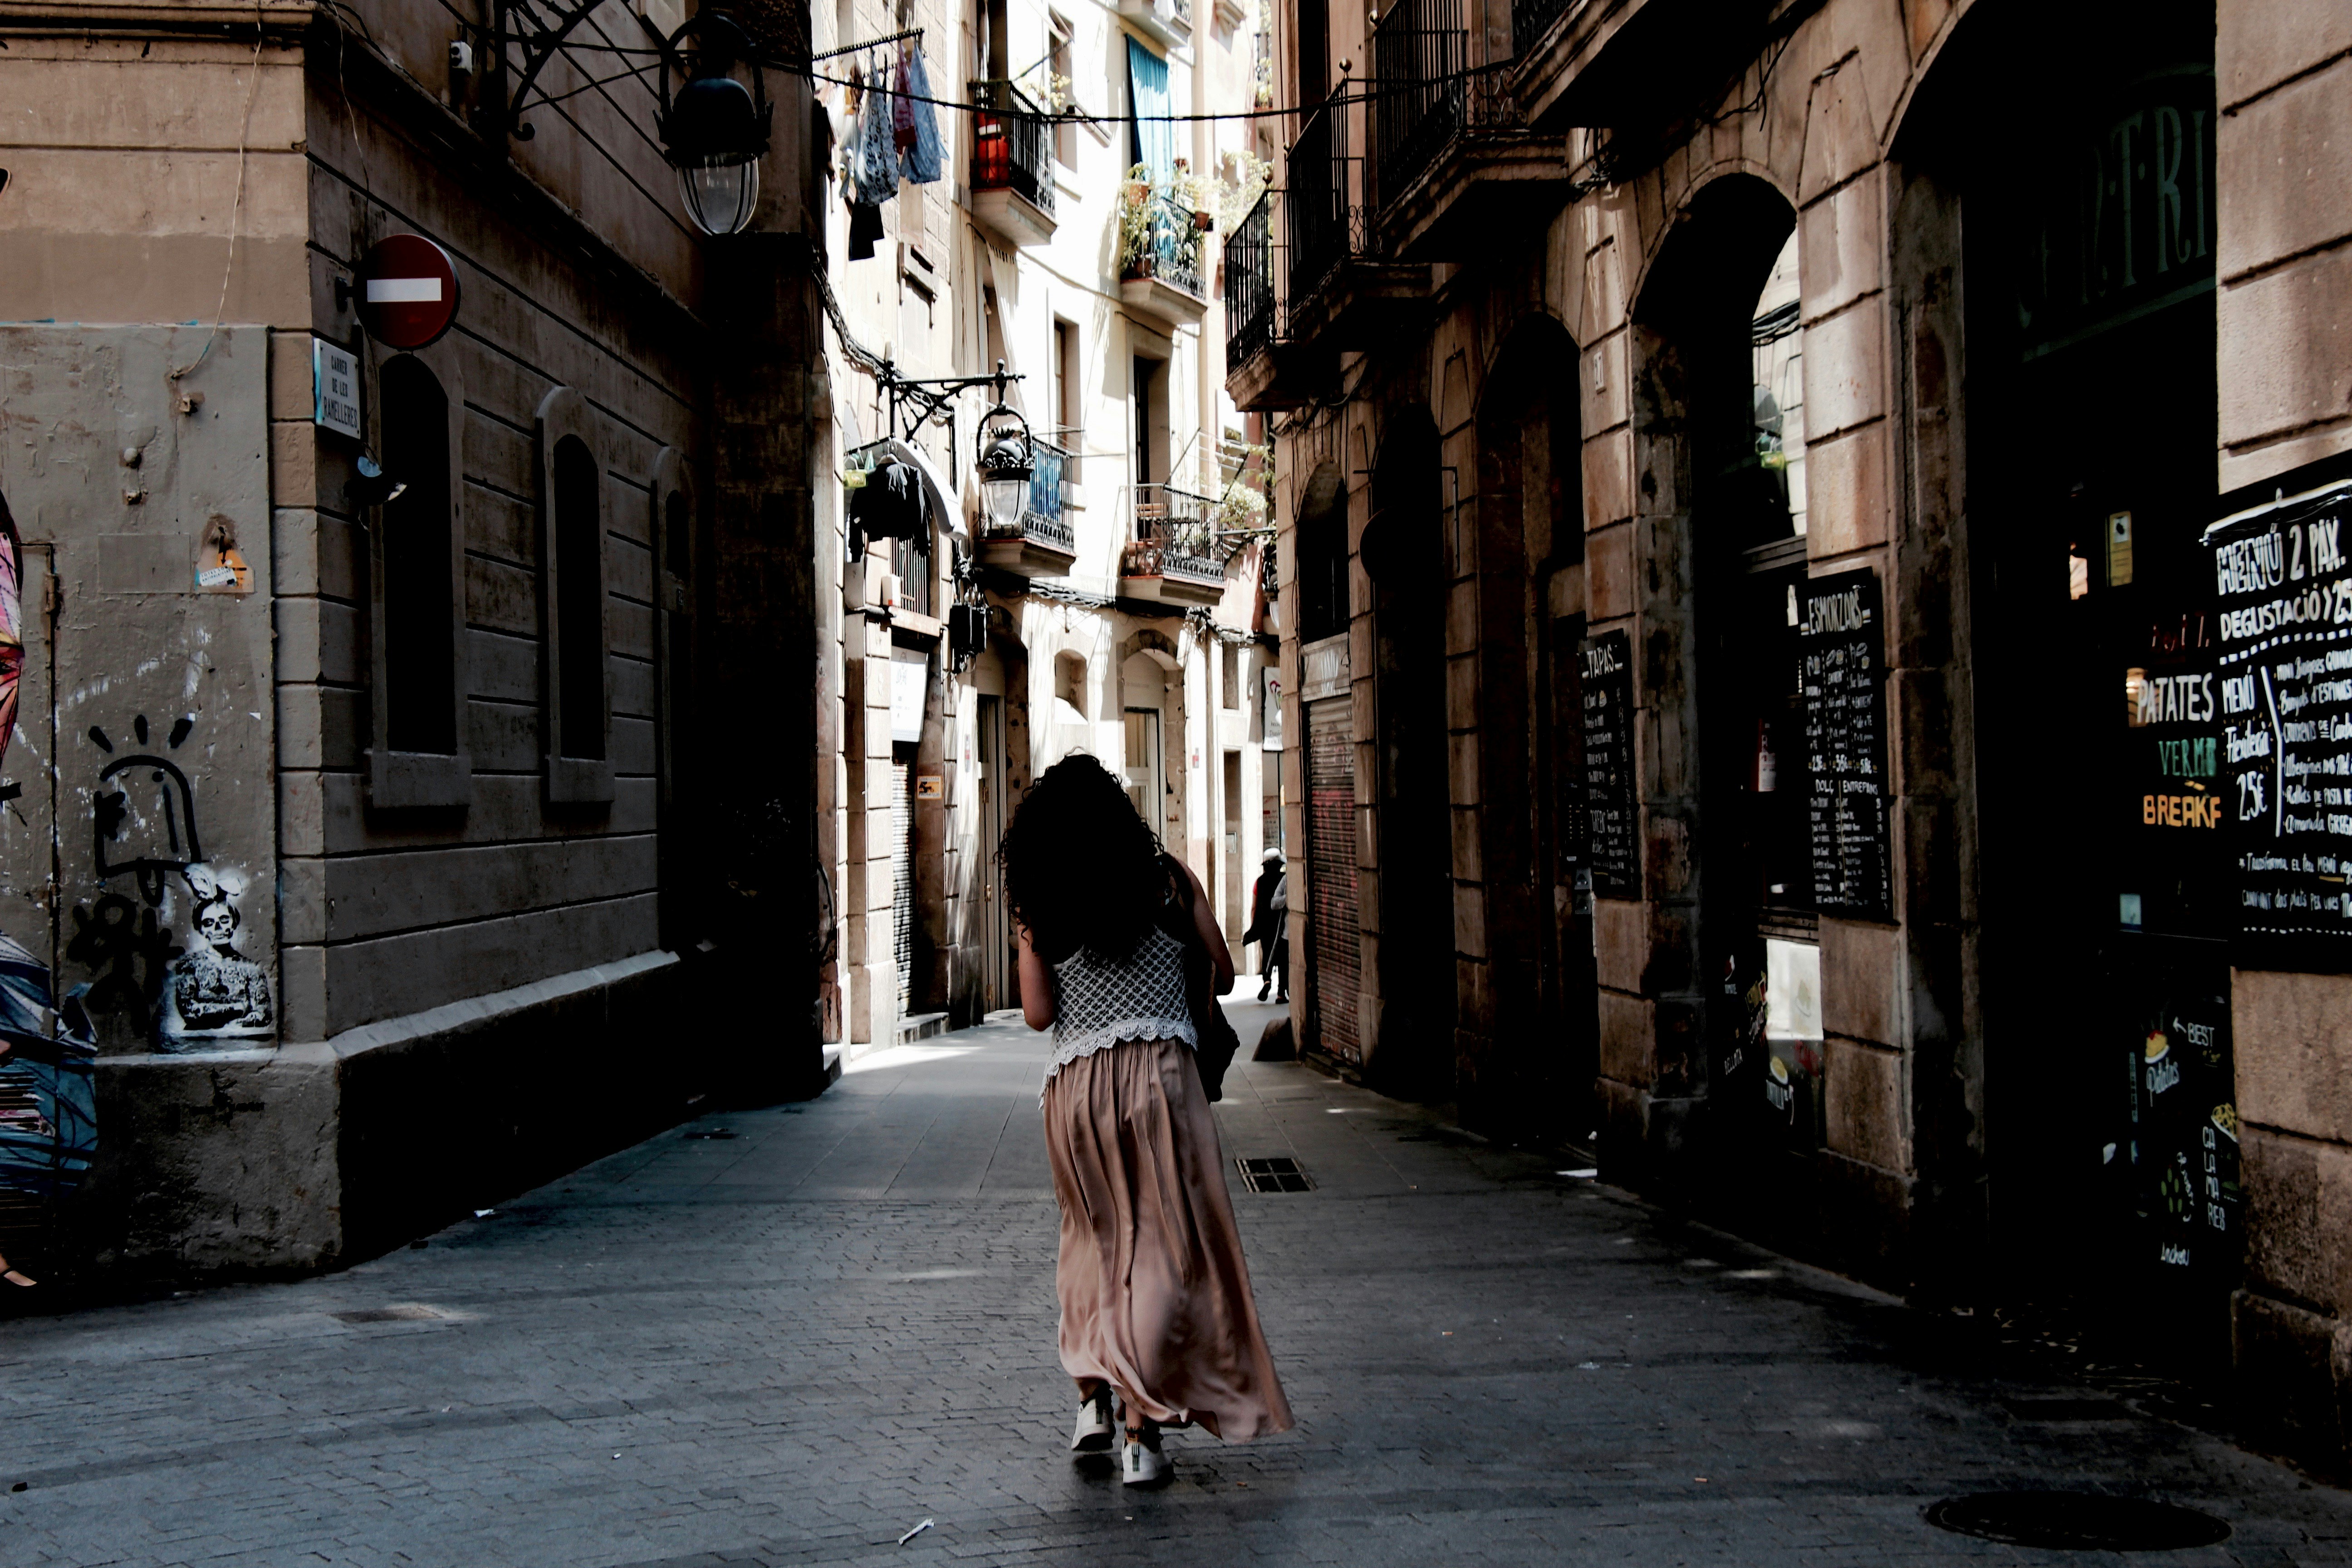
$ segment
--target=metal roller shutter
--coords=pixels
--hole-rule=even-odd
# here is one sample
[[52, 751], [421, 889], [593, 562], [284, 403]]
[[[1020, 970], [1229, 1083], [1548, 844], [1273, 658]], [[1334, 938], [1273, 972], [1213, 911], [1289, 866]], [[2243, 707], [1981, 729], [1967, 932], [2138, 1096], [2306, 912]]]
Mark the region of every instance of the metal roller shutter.
[[1350, 700], [1343, 698], [1311, 703], [1307, 709], [1309, 879], [1311, 901], [1307, 927], [1312, 1005], [1321, 1047], [1352, 1063], [1360, 1060], [1357, 1022], [1361, 952], [1358, 910], [1356, 803], [1354, 794], [1354, 742]]
[[902, 1017], [912, 1010], [913, 942], [915, 917], [915, 886], [913, 855], [914, 827], [912, 763], [901, 762], [892, 764], [893, 801], [896, 828], [892, 843], [894, 944], [899, 1013]]

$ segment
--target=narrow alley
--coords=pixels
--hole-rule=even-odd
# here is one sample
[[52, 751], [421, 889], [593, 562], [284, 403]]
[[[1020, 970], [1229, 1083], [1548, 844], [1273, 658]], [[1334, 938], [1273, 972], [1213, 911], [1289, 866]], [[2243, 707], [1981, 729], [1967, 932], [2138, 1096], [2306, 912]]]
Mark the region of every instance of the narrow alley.
[[[751, 1564], [1143, 1562], [1414, 1563], [2084, 1562], [2093, 1554], [2025, 1552], [1932, 1528], [1922, 1510], [1949, 1495], [2032, 1486], [2165, 1499], [2219, 1517], [2231, 1538], [2160, 1562], [2321, 1564], [2352, 1562], [2352, 1500], [2275, 1465], [1857, 1286], [1664, 1218], [1625, 1195], [1296, 1064], [1236, 1062], [1218, 1118], [1268, 1333], [1300, 1420], [1296, 1433], [1239, 1448], [1177, 1433], [1173, 1484], [1141, 1494], [1065, 1451], [1071, 1394], [1055, 1363], [1055, 1210], [1036, 1115], [1044, 1040], [1004, 1014], [980, 1027], [868, 1055], [816, 1100], [702, 1118], [390, 1256], [333, 1276], [11, 1322], [0, 1341], [12, 1432], [0, 1480], [0, 1564]], [[1246, 1192], [1234, 1158], [1294, 1159], [1312, 1191]], [[1274, 1009], [1229, 1002], [1246, 1040]]]

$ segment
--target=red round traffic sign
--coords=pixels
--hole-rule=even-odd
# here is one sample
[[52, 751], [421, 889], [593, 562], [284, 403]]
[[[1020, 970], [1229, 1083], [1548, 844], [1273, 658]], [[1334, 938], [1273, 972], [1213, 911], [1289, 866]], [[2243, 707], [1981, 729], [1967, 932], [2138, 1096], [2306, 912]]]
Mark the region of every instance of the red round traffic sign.
[[451, 258], [439, 245], [413, 233], [390, 237], [371, 247], [362, 258], [358, 271], [358, 312], [362, 326], [376, 342], [394, 350], [418, 350], [438, 340], [453, 322], [458, 304], [458, 281]]

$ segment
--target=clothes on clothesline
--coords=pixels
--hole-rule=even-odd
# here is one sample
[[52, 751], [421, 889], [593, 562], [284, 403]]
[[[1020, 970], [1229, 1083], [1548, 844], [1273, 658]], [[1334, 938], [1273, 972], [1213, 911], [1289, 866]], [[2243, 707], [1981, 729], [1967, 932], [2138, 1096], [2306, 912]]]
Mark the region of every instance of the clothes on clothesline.
[[896, 197], [900, 181], [919, 184], [933, 183], [944, 177], [946, 158], [920, 47], [901, 45], [887, 65], [880, 51], [870, 51], [863, 62], [851, 67], [841, 147], [841, 194], [849, 216], [849, 259], [870, 258], [884, 232], [879, 207]]

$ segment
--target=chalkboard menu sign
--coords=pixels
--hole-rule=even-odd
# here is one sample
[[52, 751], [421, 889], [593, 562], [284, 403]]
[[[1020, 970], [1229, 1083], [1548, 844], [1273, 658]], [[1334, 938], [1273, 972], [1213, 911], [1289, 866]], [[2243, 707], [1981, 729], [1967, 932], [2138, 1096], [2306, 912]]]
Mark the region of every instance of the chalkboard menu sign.
[[1641, 897], [1638, 825], [1633, 795], [1633, 698], [1630, 640], [1624, 631], [1611, 631], [1578, 643], [1581, 692], [1581, 718], [1587, 832], [1592, 890], [1596, 896], [1633, 899]]
[[1879, 921], [1893, 918], [1884, 691], [1883, 608], [1875, 574], [1866, 569], [1809, 580], [1799, 585], [1798, 637], [1808, 762], [1810, 853], [1814, 906], [1822, 912]]
[[2215, 808], [2225, 816], [2236, 863], [2238, 963], [2247, 967], [2352, 971], [2352, 903], [2345, 880], [2352, 869], [2352, 558], [2347, 558], [2352, 483], [2333, 486], [2223, 520], [2207, 531], [2218, 592], [2218, 687], [2221, 786]]

